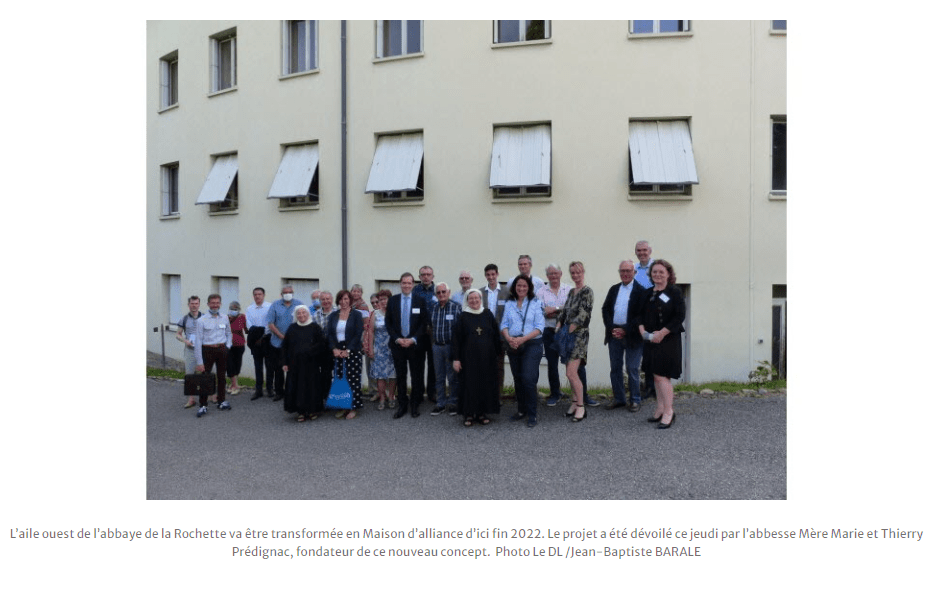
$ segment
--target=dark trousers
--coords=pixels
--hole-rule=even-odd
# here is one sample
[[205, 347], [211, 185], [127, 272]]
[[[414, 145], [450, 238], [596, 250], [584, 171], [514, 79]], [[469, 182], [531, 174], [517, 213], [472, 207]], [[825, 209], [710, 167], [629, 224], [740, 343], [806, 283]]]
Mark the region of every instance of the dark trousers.
[[558, 368], [559, 362], [559, 353], [550, 346], [554, 343], [555, 328], [549, 327], [545, 327], [543, 334], [544, 353], [547, 363], [548, 380], [550, 388], [550, 395], [556, 397], [561, 397], [560, 386], [560, 381]]
[[542, 344], [541, 339], [532, 339], [525, 344], [519, 354], [508, 354], [509, 362], [514, 381], [517, 404], [517, 412], [525, 414], [531, 419], [537, 418], [537, 386], [539, 374], [539, 364], [542, 354]]
[[426, 363], [427, 369], [426, 392], [429, 401], [434, 402], [436, 399], [436, 370], [433, 355], [433, 351], [432, 342], [430, 336], [423, 336], [418, 338], [418, 345], [421, 349], [423, 359], [422, 363]]
[[[425, 392], [424, 377], [424, 366], [425, 354], [418, 344], [405, 348], [393, 343], [390, 347], [397, 378], [397, 396], [398, 404], [403, 408], [407, 407], [410, 401], [410, 412], [417, 412]], [[407, 378], [409, 371], [412, 379], [412, 386], [410, 399], [407, 392]]]
[[273, 368], [274, 382], [274, 391], [277, 396], [284, 396], [285, 392], [285, 376], [279, 360], [281, 349], [269, 344], [267, 353], [268, 375], [268, 392], [271, 393], [271, 371]]
[[[219, 403], [225, 401], [225, 393], [226, 379], [225, 374], [227, 362], [227, 350], [225, 346], [203, 345], [202, 350], [203, 363], [206, 373], [211, 372], [215, 368], [217, 387], [217, 399]], [[200, 395], [199, 402], [201, 407], [208, 405], [208, 392]]]

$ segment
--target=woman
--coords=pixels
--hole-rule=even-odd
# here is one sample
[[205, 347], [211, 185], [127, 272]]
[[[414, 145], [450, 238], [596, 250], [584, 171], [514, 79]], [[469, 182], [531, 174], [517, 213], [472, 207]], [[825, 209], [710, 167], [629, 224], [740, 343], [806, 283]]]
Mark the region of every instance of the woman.
[[288, 328], [283, 341], [280, 354], [280, 361], [283, 371], [289, 375], [284, 401], [284, 410], [290, 413], [297, 412], [297, 422], [316, 419], [318, 414], [322, 409], [322, 395], [320, 388], [318, 365], [318, 358], [326, 348], [327, 344], [323, 331], [313, 320], [307, 307], [301, 304], [292, 312], [294, 321]]
[[476, 289], [470, 289], [466, 294], [466, 302], [454, 326], [453, 341], [453, 365], [455, 372], [459, 373], [458, 411], [464, 416], [464, 426], [469, 427], [476, 421], [483, 425], [490, 424], [487, 413], [498, 413], [500, 406], [499, 397], [500, 391], [497, 373], [497, 365], [502, 354], [499, 327], [493, 314], [483, 306], [482, 293]]
[[519, 274], [513, 281], [509, 290], [510, 300], [506, 302], [500, 327], [503, 337], [507, 344], [507, 351], [512, 372], [517, 400], [517, 412], [509, 420], [516, 421], [528, 418], [527, 427], [534, 427], [537, 423], [537, 386], [540, 360], [542, 355], [542, 332], [544, 328], [544, 316], [541, 302], [535, 296], [531, 278]]
[[589, 336], [589, 327], [593, 306], [594, 298], [592, 289], [584, 284], [584, 265], [579, 261], [574, 261], [569, 266], [569, 273], [575, 285], [569, 292], [564, 306], [558, 317], [558, 330], [567, 330], [572, 341], [571, 348], [567, 358], [563, 360], [566, 367], [566, 374], [572, 389], [573, 401], [566, 414], [574, 422], [579, 422], [586, 418], [586, 409], [584, 404], [585, 390], [581, 377], [583, 365], [586, 365]]
[[[380, 398], [376, 380], [373, 376], [371, 365], [372, 361], [369, 355], [369, 351], [366, 347], [366, 343], [364, 340], [363, 345], [366, 356], [364, 362], [368, 379], [368, 391], [374, 392], [368, 401], [374, 402]], [[364, 338], [368, 338], [370, 332], [372, 319], [372, 313], [368, 312], [363, 312], [364, 320]], [[370, 304], [373, 312], [378, 309], [378, 294], [375, 293], [370, 296]], [[380, 410], [384, 409], [384, 405], [380, 403]]]
[[389, 402], [389, 408], [394, 408], [394, 396], [396, 375], [389, 345], [389, 337], [387, 328], [385, 324], [385, 317], [387, 304], [392, 294], [389, 290], [383, 289], [376, 294], [375, 308], [370, 318], [364, 341], [364, 348], [370, 360], [369, 369], [369, 377], [376, 380], [377, 392], [379, 399], [378, 410], [385, 410], [386, 398]]
[[240, 393], [240, 388], [238, 384], [238, 377], [241, 370], [243, 355], [245, 350], [247, 321], [246, 316], [240, 312], [240, 305], [238, 301], [234, 301], [230, 303], [228, 315], [232, 334], [232, 345], [227, 354], [227, 365], [226, 372], [231, 382], [227, 392], [236, 395]]
[[686, 312], [681, 290], [675, 286], [676, 278], [672, 264], [662, 259], [657, 259], [650, 266], [650, 278], [654, 285], [645, 292], [639, 330], [642, 337], [650, 342], [649, 355], [644, 355], [643, 369], [652, 372], [656, 391], [657, 406], [653, 416], [647, 421], [659, 423], [658, 428], [663, 429], [670, 428], [675, 422], [675, 413], [673, 407], [673, 390], [671, 379], [678, 379], [681, 375], [682, 353], [680, 333], [684, 331], [683, 324]]
[[346, 363], [346, 375], [352, 391], [353, 401], [353, 408], [349, 411], [344, 410], [337, 413], [336, 418], [354, 419], [357, 415], [357, 410], [362, 408], [361, 394], [362, 352], [362, 345], [364, 326], [362, 315], [352, 308], [352, 294], [347, 290], [342, 290], [336, 294], [336, 301], [339, 306], [338, 310], [329, 316], [328, 323], [327, 335], [334, 359]]

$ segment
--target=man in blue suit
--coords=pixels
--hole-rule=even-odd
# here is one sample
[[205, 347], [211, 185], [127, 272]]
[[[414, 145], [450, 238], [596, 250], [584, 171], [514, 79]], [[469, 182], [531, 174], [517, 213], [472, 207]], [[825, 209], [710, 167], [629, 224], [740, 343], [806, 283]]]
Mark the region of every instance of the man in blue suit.
[[[393, 418], [397, 419], [405, 415], [410, 405], [411, 417], [419, 417], [419, 407], [424, 394], [424, 359], [423, 352], [418, 345], [418, 338], [426, 333], [426, 329], [429, 323], [429, 312], [425, 300], [412, 294], [415, 284], [413, 274], [406, 272], [400, 276], [401, 293], [392, 297], [389, 301], [386, 310], [386, 325], [389, 335], [389, 343], [397, 378], [397, 396], [399, 407]], [[407, 377], [410, 370], [412, 381], [411, 395], [409, 400], [407, 384]]]

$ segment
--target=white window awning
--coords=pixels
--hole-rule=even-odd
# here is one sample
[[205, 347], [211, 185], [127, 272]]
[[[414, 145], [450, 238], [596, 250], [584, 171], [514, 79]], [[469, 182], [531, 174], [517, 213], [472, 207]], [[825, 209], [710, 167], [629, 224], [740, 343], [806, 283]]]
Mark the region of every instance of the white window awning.
[[387, 192], [410, 191], [417, 189], [418, 178], [423, 158], [423, 134], [419, 133], [379, 136], [365, 193], [382, 193]]
[[629, 147], [633, 180], [633, 184], [699, 184], [694, 159], [688, 121], [682, 120], [666, 120], [664, 121], [631, 121], [629, 131]]
[[547, 124], [541, 125], [510, 127], [495, 127], [494, 134], [490, 178], [490, 188], [509, 187], [551, 186], [551, 127]]
[[307, 196], [318, 165], [319, 156], [317, 144], [307, 144], [303, 145], [287, 146], [269, 192], [268, 199], [294, 198]]
[[225, 200], [227, 194], [238, 171], [237, 155], [233, 154], [217, 157], [209, 173], [197, 199], [196, 204], [203, 204], [220, 203]]

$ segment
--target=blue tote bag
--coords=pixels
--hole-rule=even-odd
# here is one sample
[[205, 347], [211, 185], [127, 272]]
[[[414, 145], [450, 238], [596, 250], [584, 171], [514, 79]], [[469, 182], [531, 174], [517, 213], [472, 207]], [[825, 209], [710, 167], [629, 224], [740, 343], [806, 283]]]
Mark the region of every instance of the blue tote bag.
[[329, 394], [324, 404], [326, 409], [337, 410], [351, 410], [353, 407], [353, 399], [351, 387], [348, 381], [347, 376], [346, 359], [335, 359], [334, 374]]

